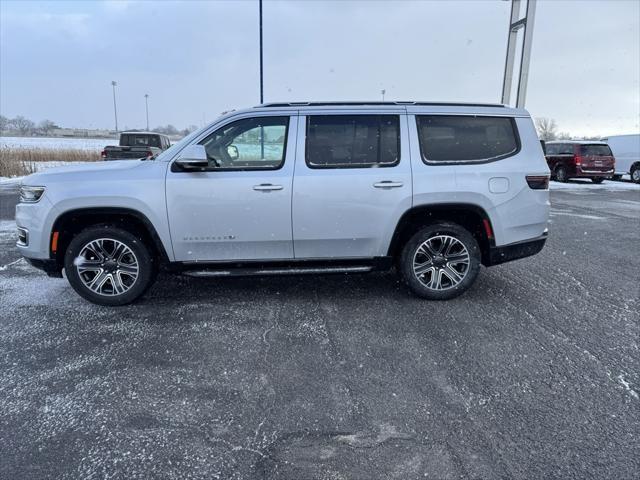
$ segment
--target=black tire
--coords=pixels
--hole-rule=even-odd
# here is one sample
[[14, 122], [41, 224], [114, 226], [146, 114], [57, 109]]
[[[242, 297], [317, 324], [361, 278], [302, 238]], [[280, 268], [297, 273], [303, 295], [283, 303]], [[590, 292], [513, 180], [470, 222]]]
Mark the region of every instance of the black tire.
[[569, 179], [568, 174], [566, 167], [562, 166], [560, 166], [556, 168], [554, 177], [556, 181], [563, 183], [567, 183]]
[[596, 178], [591, 178], [591, 181], [595, 184], [601, 184], [604, 180], [604, 178], [602, 177], [594, 177]]
[[[125, 230], [107, 225], [89, 227], [78, 234], [72, 239], [65, 253], [64, 264], [66, 276], [73, 289], [81, 296], [92, 303], [107, 306], [116, 306], [128, 304], [141, 297], [153, 283], [156, 275], [156, 264], [148, 248], [141, 238]], [[106, 286], [100, 289], [108, 294], [98, 293], [85, 285], [85, 281], [89, 282], [93, 279], [91, 275], [107, 274], [113, 269], [112, 275], [116, 275], [115, 269], [120, 267], [120, 263], [109, 259], [110, 264], [103, 267], [106, 262], [100, 265], [94, 264], [98, 272], [80, 273], [79, 268], [76, 264], [81, 254], [88, 244], [97, 240], [102, 240], [106, 253], [115, 248], [116, 241], [129, 248], [133, 255], [128, 257], [137, 263], [137, 275], [135, 279], [127, 274], [118, 274], [119, 282], [123, 289], [123, 293], [113, 293], [115, 289], [114, 280], [106, 279], [110, 282], [112, 294], [109, 294], [108, 282], [101, 282]], [[91, 258], [91, 262], [101, 262], [100, 257]]]
[[[479, 246], [472, 234], [459, 225], [451, 223], [439, 223], [425, 227], [412, 236], [402, 249], [398, 262], [398, 269], [404, 281], [416, 295], [429, 300], [447, 300], [457, 297], [469, 289], [474, 282], [480, 270], [481, 256]], [[445, 256], [421, 254], [417, 251], [426, 242], [432, 238], [431, 246], [437, 249], [439, 236], [451, 237], [461, 244], [466, 250], [469, 261], [466, 269], [459, 263], [450, 264]], [[414, 270], [414, 260], [423, 255], [433, 268], [429, 267], [429, 272], [420, 275], [422, 282]], [[447, 273], [435, 273], [442, 271], [450, 271], [451, 267], [459, 274], [464, 274], [460, 282], [454, 285], [452, 281], [446, 282], [452, 277]], [[442, 289], [430, 288], [427, 284], [431, 283], [434, 274], [443, 279]], [[450, 247], [451, 251], [449, 258], [454, 258], [455, 252], [461, 252]], [[458, 247], [458, 243], [454, 243], [454, 247]], [[444, 266], [439, 264], [445, 262]]]
[[634, 165], [630, 172], [631, 180], [632, 182], [636, 183], [640, 183], [640, 165]]

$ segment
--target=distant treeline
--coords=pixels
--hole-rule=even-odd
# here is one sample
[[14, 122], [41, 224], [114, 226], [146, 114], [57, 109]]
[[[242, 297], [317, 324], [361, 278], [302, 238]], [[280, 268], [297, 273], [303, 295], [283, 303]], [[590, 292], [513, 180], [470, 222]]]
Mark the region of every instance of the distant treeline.
[[[96, 132], [98, 136], [115, 135], [115, 131], [106, 130], [74, 129], [60, 127], [56, 122], [46, 119], [37, 123], [23, 116], [17, 116], [14, 118], [10, 118], [0, 115], [0, 133], [9, 136], [13, 135], [24, 136], [87, 136], [86, 132]], [[184, 136], [199, 128], [197, 125], [189, 125], [187, 128], [179, 129], [170, 124], [169, 125], [156, 127], [151, 131], [177, 137]], [[143, 130], [141, 129], [127, 129], [130, 130]], [[75, 130], [78, 134], [74, 135]]]

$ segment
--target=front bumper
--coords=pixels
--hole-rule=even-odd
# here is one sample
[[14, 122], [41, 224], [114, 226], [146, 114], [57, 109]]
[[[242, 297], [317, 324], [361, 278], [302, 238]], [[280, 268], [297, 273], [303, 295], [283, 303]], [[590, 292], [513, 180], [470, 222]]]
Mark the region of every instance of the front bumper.
[[549, 234], [545, 233], [541, 236], [536, 238], [501, 246], [494, 246], [490, 247], [487, 261], [483, 263], [487, 266], [491, 266], [531, 256], [540, 252], [544, 246]]

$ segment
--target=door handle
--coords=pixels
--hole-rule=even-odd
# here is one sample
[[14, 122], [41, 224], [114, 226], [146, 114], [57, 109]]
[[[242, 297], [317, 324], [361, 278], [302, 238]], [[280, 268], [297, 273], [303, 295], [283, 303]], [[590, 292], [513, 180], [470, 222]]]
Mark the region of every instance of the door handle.
[[390, 188], [398, 188], [403, 186], [403, 182], [386, 181], [382, 181], [380, 182], [375, 183], [372, 185], [376, 188], [381, 188], [385, 189]]
[[265, 184], [259, 184], [261, 185], [257, 185], [253, 186], [253, 190], [260, 191], [269, 191], [282, 190], [283, 186], [281, 185]]

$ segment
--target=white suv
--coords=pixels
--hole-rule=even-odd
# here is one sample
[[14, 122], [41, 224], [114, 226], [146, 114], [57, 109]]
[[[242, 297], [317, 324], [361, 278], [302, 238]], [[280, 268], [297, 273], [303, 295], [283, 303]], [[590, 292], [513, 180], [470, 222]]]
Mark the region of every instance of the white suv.
[[20, 251], [33, 265], [53, 276], [61, 276], [63, 268], [72, 287], [87, 300], [104, 305], [127, 304], [142, 295], [152, 283], [159, 269], [201, 277], [295, 273], [362, 272], [395, 267], [414, 293], [428, 299], [451, 299], [471, 287], [482, 265], [489, 266], [539, 253], [546, 241], [549, 206], [548, 189], [549, 171], [531, 119], [527, 111], [494, 105], [404, 102], [400, 103], [273, 103], [227, 114], [151, 159], [96, 163], [48, 170], [25, 178], [16, 212]]

